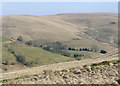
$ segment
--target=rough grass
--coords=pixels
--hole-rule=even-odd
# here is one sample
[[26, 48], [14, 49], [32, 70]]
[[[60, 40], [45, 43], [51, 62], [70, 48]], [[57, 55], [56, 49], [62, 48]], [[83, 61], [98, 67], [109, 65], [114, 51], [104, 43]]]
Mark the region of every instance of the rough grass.
[[119, 64], [120, 62], [119, 60], [113, 60], [111, 61], [104, 61], [99, 63], [95, 63], [91, 64], [91, 67], [103, 65], [109, 65], [111, 63], [115, 64]]
[[108, 61], [102, 61], [104, 62], [96, 63], [91, 64], [91, 67], [96, 66], [105, 65], [109, 65], [110, 62]]
[[98, 52], [94, 52], [82, 51], [73, 51], [69, 50], [66, 52], [68, 52], [73, 56], [75, 54], [82, 55], [81, 58], [82, 59], [90, 58], [95, 57], [99, 55], [102, 55]]
[[32, 66], [44, 65], [49, 64], [61, 62], [71, 61], [74, 60], [73, 58], [69, 57], [67, 57], [57, 54], [46, 51], [40, 48], [27, 46], [23, 45], [19, 46], [21, 45], [15, 45], [11, 47], [14, 51], [16, 56], [19, 55], [26, 57], [25, 58], [25, 62]]
[[6, 37], [2, 37], [4, 36], [0, 37], [0, 41], [4, 42], [9, 41], [10, 41], [12, 40]]
[[[22, 15], [16, 16], [18, 15], [11, 15], [3, 16], [4, 22], [3, 21], [3, 26], [4, 32], [3, 30], [3, 35], [7, 37], [12, 37], [17, 38], [19, 35], [20, 34], [23, 34], [24, 38], [24, 39], [29, 40], [38, 40], [38, 39], [42, 40], [46, 40], [53, 41], [51, 40], [58, 41], [68, 41], [66, 45], [70, 45], [70, 47], [89, 47], [94, 43], [98, 44], [99, 46], [103, 48], [108, 46], [109, 45], [104, 42], [108, 43], [112, 42], [117, 41], [117, 37], [118, 31], [117, 27], [118, 23], [117, 22], [117, 17], [118, 19], [116, 12], [115, 14], [107, 13], [67, 13], [69, 14], [64, 14], [48, 16], [31, 16], [27, 15], [27, 16]], [[81, 38], [84, 40], [78, 40], [70, 41], [68, 40], [72, 40], [74, 38]], [[110, 24], [110, 22], [116, 22], [116, 24]], [[14, 32], [11, 28], [15, 27], [13, 26], [18, 26], [14, 28]], [[27, 20], [29, 21], [24, 21]], [[30, 30], [25, 30], [28, 29]], [[9, 35], [8, 33], [9, 30]], [[15, 34], [17, 35], [12, 35]], [[34, 31], [33, 29], [34, 27]], [[17, 33], [19, 32], [19, 34]], [[78, 35], [79, 33], [79, 37]], [[94, 37], [94, 41], [93, 39]], [[108, 47], [107, 49], [109, 49]], [[5, 28], [7, 29], [4, 29]], [[20, 28], [22, 29], [19, 29]]]
[[[92, 40], [88, 38], [89, 39], [85, 38], [82, 38], [78, 40], [71, 40], [63, 42], [63, 44], [67, 45], [68, 47], [79, 48], [77, 49], [82, 48], [92, 48], [93, 45], [97, 45], [99, 47], [99, 51], [100, 50], [104, 49], [103, 50], [111, 51], [112, 49], [111, 50], [112, 46], [107, 46], [109, 45], [103, 42], [101, 42], [94, 40]], [[86, 35], [85, 37], [87, 37]], [[111, 47], [111, 48], [110, 49], [110, 47]]]
[[19, 63], [16, 61], [16, 57], [8, 51], [8, 47], [4, 47], [6, 46], [4, 45], [11, 41], [11, 39], [3, 36], [1, 38], [0, 36], [0, 41], [1, 39], [3, 44], [2, 45], [2, 49], [1, 48], [0, 50], [2, 50], [2, 59], [2, 63], [6, 63], [6, 61], [8, 65]]
[[4, 83], [11, 82], [15, 80], [24, 79], [25, 78], [29, 78], [33, 76], [37, 76], [35, 75], [24, 75], [26, 76], [17, 77], [13, 79], [5, 79], [1, 81], [0, 82]]
[[3, 46], [2, 49], [2, 63], [6, 63], [6, 61], [8, 61], [8, 65], [11, 65], [13, 63], [17, 63], [16, 58], [15, 56], [8, 51], [8, 48]]

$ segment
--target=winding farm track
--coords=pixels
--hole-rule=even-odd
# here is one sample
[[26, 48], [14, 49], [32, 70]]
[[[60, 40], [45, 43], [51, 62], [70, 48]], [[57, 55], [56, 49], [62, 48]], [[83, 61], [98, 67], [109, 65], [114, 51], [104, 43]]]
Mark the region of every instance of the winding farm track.
[[104, 55], [102, 55], [89, 59], [78, 61], [65, 62], [53, 64], [47, 65], [36, 67], [28, 68], [21, 70], [20, 70], [13, 72], [3, 73], [2, 76], [3, 79], [13, 79], [14, 78], [23, 76], [28, 75], [33, 75], [42, 73], [44, 70], [50, 70], [54, 71], [59, 70], [67, 69], [79, 66], [80, 67], [84, 66], [85, 65], [89, 65], [93, 63], [96, 63], [104, 61], [117, 60], [118, 58], [118, 50], [117, 49]]

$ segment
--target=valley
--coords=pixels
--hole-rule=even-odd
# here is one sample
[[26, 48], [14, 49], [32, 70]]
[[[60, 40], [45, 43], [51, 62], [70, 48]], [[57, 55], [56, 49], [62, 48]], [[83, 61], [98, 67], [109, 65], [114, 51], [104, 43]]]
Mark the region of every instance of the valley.
[[[2, 23], [2, 31], [3, 35], [0, 39], [2, 39], [2, 63], [3, 81], [9, 83], [9, 79], [11, 82], [11, 78], [14, 81], [13, 79], [17, 80], [21, 83], [20, 79], [25, 77], [26, 78], [24, 79], [33, 77], [34, 75], [38, 76], [46, 70], [54, 72], [57, 71], [68, 70], [72, 68], [76, 68], [76, 67], [80, 68], [82, 67], [84, 71], [84, 66], [89, 66], [93, 64], [97, 64], [108, 61], [108, 63], [109, 63], [113, 62], [113, 65], [107, 64], [107, 68], [114, 66], [116, 67], [115, 69], [116, 71], [117, 66], [116, 64], [114, 65], [114, 61], [117, 61], [117, 65], [119, 63], [118, 56], [118, 19], [117, 21], [118, 15], [115, 13], [67, 13], [63, 14], [49, 15], [42, 16], [26, 15], [4, 15], [2, 18], [3, 22]], [[39, 83], [44, 83], [44, 82], [43, 78], [40, 80], [43, 80], [39, 82], [39, 78], [38, 80], [34, 82]], [[45, 83], [56, 83], [55, 81], [51, 82], [49, 81]], [[74, 83], [78, 83], [78, 80], [77, 82], [75, 81]], [[69, 74], [71, 72], [68, 72], [68, 76]], [[55, 78], [53, 75], [51, 76]], [[88, 72], [85, 73], [88, 74]], [[92, 80], [91, 83], [93, 83]], [[29, 82], [24, 82], [27, 83]], [[63, 82], [58, 82], [61, 83]]]

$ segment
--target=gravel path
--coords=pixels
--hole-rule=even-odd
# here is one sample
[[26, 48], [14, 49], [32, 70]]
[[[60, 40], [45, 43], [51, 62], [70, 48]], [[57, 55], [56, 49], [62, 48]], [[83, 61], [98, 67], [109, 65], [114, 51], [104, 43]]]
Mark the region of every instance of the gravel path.
[[99, 63], [97, 62], [107, 61], [114, 60], [118, 59], [118, 51], [113, 51], [115, 52], [111, 52], [105, 55], [98, 56], [94, 58], [83, 60], [79, 61], [75, 61], [67, 62], [59, 63], [48, 65], [41, 66], [37, 67], [27, 68], [23, 70], [19, 70], [14, 72], [4, 73], [2, 74], [2, 78], [5, 79], [10, 79], [23, 76], [28, 75], [33, 75], [42, 73], [44, 70], [50, 70], [54, 71], [59, 70], [68, 69], [74, 67], [80, 66], [81, 67], [85, 65], [89, 65], [93, 63]]

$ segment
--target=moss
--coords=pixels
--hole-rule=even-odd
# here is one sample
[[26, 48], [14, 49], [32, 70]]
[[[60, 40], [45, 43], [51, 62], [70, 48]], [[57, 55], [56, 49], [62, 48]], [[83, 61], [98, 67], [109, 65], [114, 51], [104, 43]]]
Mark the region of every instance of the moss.
[[54, 71], [55, 76], [56, 75], [59, 74], [60, 71]]
[[88, 66], [86, 65], [82, 66], [85, 68]]
[[109, 65], [110, 62], [108, 61], [102, 61], [104, 62], [96, 63], [91, 64], [91, 67], [96, 66], [105, 65]]
[[2, 83], [6, 83], [14, 80], [15, 79], [6, 79], [1, 81]]
[[117, 60], [112, 60], [114, 61], [110, 61], [114, 64], [119, 64], [120, 62], [120, 60], [115, 61]]
[[75, 68], [71, 68], [68, 70], [73, 71], [75, 70]]
[[95, 63], [91, 64], [91, 67], [103, 65], [109, 65], [109, 63], [118, 64], [120, 63], [120, 60], [114, 60], [110, 61], [104, 61], [99, 63]]
[[61, 70], [61, 72], [67, 72], [67, 70]]

